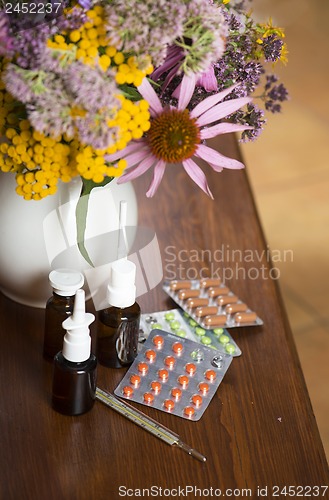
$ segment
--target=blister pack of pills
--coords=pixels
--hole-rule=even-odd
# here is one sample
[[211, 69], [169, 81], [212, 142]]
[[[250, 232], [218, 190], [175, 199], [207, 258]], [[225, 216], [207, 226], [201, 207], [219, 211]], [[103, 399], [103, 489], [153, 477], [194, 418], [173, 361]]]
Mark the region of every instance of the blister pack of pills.
[[155, 312], [151, 314], [142, 314], [140, 325], [140, 342], [146, 339], [150, 332], [154, 329], [161, 329], [172, 333], [182, 338], [187, 338], [217, 350], [225, 354], [229, 354], [235, 357], [241, 355], [241, 350], [226, 329], [222, 328], [216, 328], [212, 330], [206, 330], [197, 324], [198, 323], [186, 313], [180, 309], [171, 309], [173, 310]]
[[199, 280], [190, 280], [165, 282], [163, 286], [164, 291], [195, 321], [204, 329], [212, 329], [220, 327], [231, 328], [245, 326], [255, 326], [262, 325], [263, 321], [258, 317], [256, 312], [252, 311], [245, 303], [218, 279], [207, 278]]
[[151, 331], [142, 349], [114, 392], [118, 396], [133, 401], [194, 421], [199, 420], [209, 404], [231, 363], [233, 358], [229, 354], [225, 354], [185, 338], [180, 338], [170, 333], [156, 329]]

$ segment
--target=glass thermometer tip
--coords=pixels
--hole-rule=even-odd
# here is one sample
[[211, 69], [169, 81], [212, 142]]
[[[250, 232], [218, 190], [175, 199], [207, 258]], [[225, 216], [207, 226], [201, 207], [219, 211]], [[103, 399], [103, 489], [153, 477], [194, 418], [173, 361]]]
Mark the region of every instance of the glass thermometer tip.
[[192, 448], [180, 440], [177, 442], [177, 446], [190, 455], [198, 460], [202, 462], [206, 462], [206, 457], [196, 450]]
[[96, 398], [107, 406], [115, 410], [147, 431], [171, 445], [176, 445], [191, 456], [202, 462], [206, 462], [206, 457], [180, 440], [179, 436], [134, 407], [120, 400], [113, 395], [101, 389], [97, 388], [96, 391]]

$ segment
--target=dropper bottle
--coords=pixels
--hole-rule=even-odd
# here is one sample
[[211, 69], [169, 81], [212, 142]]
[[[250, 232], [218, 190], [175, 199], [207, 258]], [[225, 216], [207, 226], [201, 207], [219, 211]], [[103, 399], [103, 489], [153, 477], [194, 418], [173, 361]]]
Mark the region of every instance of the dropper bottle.
[[109, 307], [98, 312], [97, 334], [97, 358], [100, 363], [108, 367], [119, 368], [126, 366], [132, 363], [137, 355], [140, 317], [140, 308], [138, 304], [135, 300], [136, 296], [135, 275], [136, 277], [136, 267], [134, 263], [126, 259], [121, 259], [112, 263], [110, 281], [107, 292], [107, 300]]
[[54, 369], [52, 395], [52, 405], [55, 410], [66, 415], [76, 415], [84, 413], [91, 409], [95, 401], [96, 383], [96, 374], [97, 362], [96, 358], [91, 352], [91, 338], [89, 332], [89, 326], [95, 319], [94, 315], [85, 312], [85, 291], [81, 289], [76, 292], [75, 298], [73, 314], [64, 321], [62, 326], [66, 331], [64, 338], [63, 347], [62, 351], [57, 354], [54, 359]]
[[84, 277], [82, 273], [74, 270], [63, 268], [52, 270], [49, 275], [49, 282], [54, 292], [47, 302], [46, 306], [43, 351], [44, 358], [52, 362], [54, 357], [61, 349], [63, 344], [63, 338], [65, 333], [62, 327], [62, 322], [72, 314], [74, 305], [74, 299], [76, 291], [82, 287], [84, 283]]

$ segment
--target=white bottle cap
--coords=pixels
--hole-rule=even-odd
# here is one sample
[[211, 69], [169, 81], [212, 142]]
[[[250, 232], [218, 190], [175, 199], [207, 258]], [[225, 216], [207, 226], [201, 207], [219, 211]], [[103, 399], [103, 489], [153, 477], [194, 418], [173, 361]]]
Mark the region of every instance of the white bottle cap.
[[85, 312], [85, 293], [83, 289], [80, 289], [76, 292], [74, 304], [73, 314], [66, 319], [62, 324], [63, 328], [67, 331], [64, 337], [63, 348], [62, 353], [65, 359], [72, 362], [81, 362], [85, 361], [90, 357], [91, 347], [91, 338], [89, 334], [89, 325], [94, 321], [95, 317], [93, 314]]
[[76, 291], [83, 286], [84, 282], [84, 278], [83, 274], [77, 271], [69, 269], [58, 269], [50, 272], [49, 277], [49, 281], [54, 291], [57, 295], [66, 296], [71, 296], [75, 295]]
[[107, 300], [110, 305], [121, 308], [129, 307], [134, 304], [136, 297], [136, 288], [135, 283], [136, 271], [136, 267], [134, 263], [125, 259], [121, 259], [112, 263], [111, 270], [111, 277], [107, 292]]

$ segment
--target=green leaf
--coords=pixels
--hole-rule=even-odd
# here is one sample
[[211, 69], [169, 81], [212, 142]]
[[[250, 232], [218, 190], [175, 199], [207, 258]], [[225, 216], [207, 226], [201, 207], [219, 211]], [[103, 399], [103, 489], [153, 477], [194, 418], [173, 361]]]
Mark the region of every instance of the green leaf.
[[141, 95], [136, 89], [125, 84], [121, 85], [120, 84], [120, 89], [124, 96], [132, 101], [139, 101], [142, 99]]
[[91, 191], [95, 187], [101, 187], [106, 185], [113, 180], [114, 177], [105, 177], [101, 183], [96, 183], [91, 180], [87, 180], [82, 178], [82, 188], [78, 202], [76, 208], [76, 216], [77, 238], [77, 244], [80, 252], [84, 259], [94, 268], [94, 265], [90, 258], [87, 250], [85, 246], [85, 234], [87, 218], [89, 199]]

